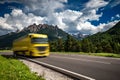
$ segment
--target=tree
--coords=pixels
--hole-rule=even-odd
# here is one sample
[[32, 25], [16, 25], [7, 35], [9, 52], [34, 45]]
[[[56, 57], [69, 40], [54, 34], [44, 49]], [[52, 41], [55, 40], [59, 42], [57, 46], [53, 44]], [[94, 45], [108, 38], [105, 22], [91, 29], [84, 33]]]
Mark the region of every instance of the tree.
[[73, 36], [68, 35], [66, 40], [65, 43], [64, 48], [65, 46], [65, 51], [70, 52], [80, 52], [81, 51], [81, 47], [80, 42], [72, 37]]
[[60, 37], [57, 41], [57, 51], [64, 51], [64, 43], [62, 39]]
[[72, 52], [80, 52], [81, 50], [81, 45], [79, 41], [74, 39], [72, 39], [72, 50], [71, 48]]
[[101, 43], [102, 49], [103, 47], [103, 52], [107, 52], [112, 53], [113, 51], [109, 41], [105, 40], [104, 39]]
[[57, 47], [55, 46], [57, 46], [57, 42], [55, 41], [51, 42], [50, 43], [50, 51], [57, 51]]
[[82, 42], [82, 51], [85, 52], [91, 52], [90, 49], [90, 43], [88, 39], [83, 39]]
[[97, 48], [91, 41], [89, 41], [90, 51], [91, 53], [95, 53]]
[[113, 42], [113, 52], [119, 54], [120, 54], [120, 47], [118, 43]]
[[96, 46], [97, 50], [96, 48], [96, 53], [100, 53], [103, 52], [103, 49], [100, 43], [97, 43]]
[[69, 35], [68, 35], [66, 40], [65, 43], [65, 51], [68, 51], [66, 52], [71, 51], [72, 47], [72, 37]]

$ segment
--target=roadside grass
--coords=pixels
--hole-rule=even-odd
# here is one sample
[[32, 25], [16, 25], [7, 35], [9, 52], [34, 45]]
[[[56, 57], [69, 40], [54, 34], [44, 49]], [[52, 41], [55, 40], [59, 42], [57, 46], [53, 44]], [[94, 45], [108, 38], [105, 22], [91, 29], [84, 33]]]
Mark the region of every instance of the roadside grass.
[[9, 57], [11, 58], [7, 57], [4, 57], [0, 55], [0, 79], [5, 80], [46, 80], [42, 78], [43, 77], [38, 76], [34, 73], [30, 72], [29, 68], [24, 64], [20, 61], [16, 59]]
[[12, 50], [0, 50], [0, 52], [12, 52]]
[[[57, 54], [75, 54], [84, 55], [97, 56], [107, 57], [120, 58], [120, 54], [110, 53], [91, 53], [79, 52], [52, 52], [50, 53]], [[12, 50], [0, 50], [0, 52], [12, 52]]]
[[73, 54], [84, 55], [97, 56], [107, 57], [120, 58], [120, 54], [108, 53], [90, 53], [78, 52], [52, 52], [50, 53], [57, 54]]

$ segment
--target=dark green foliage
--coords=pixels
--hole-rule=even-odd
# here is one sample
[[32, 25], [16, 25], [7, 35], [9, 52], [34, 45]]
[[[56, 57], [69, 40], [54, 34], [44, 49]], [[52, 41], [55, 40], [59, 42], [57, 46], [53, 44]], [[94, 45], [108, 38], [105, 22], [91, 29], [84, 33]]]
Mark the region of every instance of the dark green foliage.
[[104, 50], [103, 49], [100, 43], [99, 43], [97, 44], [96, 45], [96, 53], [100, 53]]
[[68, 35], [64, 45], [65, 47], [65, 51], [70, 52], [80, 52], [81, 50], [81, 48], [79, 47], [81, 47], [79, 42], [77, 41], [79, 40], [74, 39], [72, 36]]
[[57, 41], [52, 41], [48, 44], [50, 44], [50, 51], [55, 51], [53, 52], [57, 51]]
[[64, 42], [60, 37], [58, 40], [50, 42], [50, 50], [53, 51], [57, 51], [61, 52], [64, 51]]
[[101, 43], [101, 45], [103, 49], [103, 50], [101, 51], [106, 52], [112, 53], [112, 51], [113, 53], [112, 48], [109, 42], [108, 41], [104, 41], [104, 39]]
[[68, 35], [66, 40], [65, 43], [65, 51], [67, 51], [71, 50], [73, 46], [72, 47], [73, 42], [72, 41], [72, 37]]
[[57, 44], [57, 51], [62, 52], [60, 51], [64, 51], [64, 43], [62, 39], [60, 39], [62, 38], [58, 39]]
[[50, 51], [54, 51], [65, 52], [63, 51], [70, 52], [80, 52], [81, 51], [81, 47], [80, 42], [72, 37], [73, 36], [68, 35], [66, 40], [65, 40], [61, 38], [58, 39], [58, 40], [50, 42]]
[[90, 52], [90, 43], [88, 39], [83, 39], [82, 42], [82, 51], [85, 52]]

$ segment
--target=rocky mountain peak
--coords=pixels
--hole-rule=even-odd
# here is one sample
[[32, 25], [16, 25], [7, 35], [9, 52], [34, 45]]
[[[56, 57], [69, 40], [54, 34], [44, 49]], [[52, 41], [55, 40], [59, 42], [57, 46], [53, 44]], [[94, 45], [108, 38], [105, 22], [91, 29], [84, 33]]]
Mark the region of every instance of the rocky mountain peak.
[[48, 29], [55, 30], [59, 29], [57, 25], [56, 26], [44, 24], [42, 24], [36, 25], [35, 23], [23, 29], [22, 31], [26, 31], [34, 33], [36, 33], [41, 30], [44, 29]]

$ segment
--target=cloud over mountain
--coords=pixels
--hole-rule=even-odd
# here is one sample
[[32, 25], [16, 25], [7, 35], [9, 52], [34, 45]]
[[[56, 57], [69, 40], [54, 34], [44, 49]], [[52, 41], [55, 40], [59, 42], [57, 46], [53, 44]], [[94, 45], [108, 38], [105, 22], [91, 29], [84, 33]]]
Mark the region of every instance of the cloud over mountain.
[[83, 9], [79, 10], [72, 10], [68, 8], [66, 8], [66, 4], [69, 2], [66, 0], [29, 0], [29, 3], [28, 0], [19, 0], [21, 1], [15, 0], [11, 0], [9, 1], [0, 1], [0, 4], [4, 4], [5, 2], [12, 3], [12, 2], [17, 3], [23, 4], [25, 6], [21, 9], [12, 9], [12, 12], [9, 14], [5, 14], [4, 17], [0, 17], [0, 33], [1, 35], [11, 31], [15, 31], [18, 29], [23, 29], [23, 28], [28, 26], [34, 23], [39, 24], [43, 23], [47, 24], [58, 25], [59, 28], [63, 29], [63, 30], [68, 32], [75, 31], [80, 31], [81, 33], [92, 34], [96, 33], [100, 31], [104, 31], [110, 28], [116, 23], [119, 22], [116, 20], [112, 21], [109, 23], [102, 23], [98, 25], [97, 26], [92, 24], [91, 21], [99, 21], [103, 14], [102, 12], [98, 13], [97, 13], [99, 9], [104, 7], [108, 5], [109, 3], [109, 2], [102, 0], [97, 0], [99, 1], [94, 0], [90, 0], [81, 6], [83, 6]]

